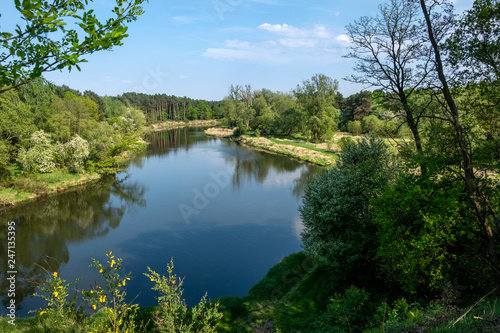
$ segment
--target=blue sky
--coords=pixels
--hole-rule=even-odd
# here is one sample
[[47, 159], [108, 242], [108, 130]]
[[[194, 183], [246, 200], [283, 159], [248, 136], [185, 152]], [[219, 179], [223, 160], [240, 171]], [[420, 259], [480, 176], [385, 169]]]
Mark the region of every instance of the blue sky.
[[[80, 91], [91, 90], [101, 95], [116, 95], [131, 91], [153, 94], [163, 93], [200, 99], [217, 100], [224, 98], [231, 84], [250, 84], [253, 89], [267, 88], [276, 91], [289, 92], [304, 80], [311, 78], [315, 73], [322, 73], [338, 80], [340, 92], [347, 96], [362, 90], [364, 86], [352, 84], [341, 79], [352, 73], [353, 61], [341, 57], [347, 52], [348, 40], [345, 34], [345, 26], [362, 16], [376, 15], [378, 6], [383, 0], [353, 0], [349, 1], [325, 0], [310, 1], [298, 0], [287, 1], [283, 0], [151, 0], [144, 7], [146, 13], [129, 25], [129, 36], [121, 47], [87, 56], [88, 63], [81, 64], [82, 71], [67, 71], [47, 73], [44, 77], [56, 84], [65, 84]], [[2, 0], [0, 31], [7, 31], [19, 16], [10, 0]], [[93, 5], [98, 13], [110, 12], [115, 2], [111, 0], [96, 0]], [[456, 8], [459, 12], [471, 7], [473, 0], [454, 0]]]

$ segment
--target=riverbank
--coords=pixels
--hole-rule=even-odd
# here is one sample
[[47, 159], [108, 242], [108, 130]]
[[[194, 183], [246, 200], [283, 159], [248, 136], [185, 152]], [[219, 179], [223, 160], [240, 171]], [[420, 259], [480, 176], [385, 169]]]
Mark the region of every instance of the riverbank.
[[[216, 332], [222, 333], [261, 332], [277, 333], [282, 332], [292, 333], [305, 332], [362, 332], [377, 333], [390, 332], [394, 333], [413, 332], [497, 332], [500, 327], [500, 309], [497, 305], [499, 298], [494, 296], [479, 298], [477, 302], [472, 301], [459, 307], [447, 303], [445, 298], [425, 303], [409, 303], [403, 298], [388, 298], [377, 291], [377, 284], [359, 288], [352, 286], [343, 293], [339, 293], [339, 286], [332, 282], [331, 271], [322, 263], [310, 258], [302, 251], [288, 256], [271, 268], [263, 279], [253, 286], [245, 297], [228, 296], [210, 301], [209, 306], [217, 306], [222, 317], [218, 320]], [[56, 330], [57, 325], [47, 319], [45, 310], [43, 316], [37, 315], [26, 318], [15, 318], [15, 325], [11, 325], [12, 319], [8, 317], [0, 318], [0, 331], [13, 333], [20, 332], [40, 332], [52, 327]], [[88, 317], [70, 315], [65, 320], [69, 331], [94, 331], [94, 327], [102, 327], [95, 332], [105, 332], [102, 324], [106, 314], [102, 311]], [[160, 314], [158, 305], [151, 307], [138, 307], [134, 320], [135, 326], [145, 332], [158, 332], [154, 323]]]
[[254, 148], [286, 156], [302, 161], [322, 166], [330, 167], [335, 165], [339, 156], [338, 154], [341, 150], [339, 142], [342, 138], [349, 135], [345, 133], [337, 133], [332, 140], [327, 143], [316, 144], [308, 142], [304, 140], [295, 138], [293, 139], [275, 136], [257, 137], [253, 134], [247, 134], [237, 137], [233, 136], [233, 130], [225, 128], [216, 127], [205, 130], [206, 135], [227, 138], [232, 138], [244, 145]]
[[150, 127], [150, 130], [155, 131], [160, 131], [178, 128], [187, 127], [200, 127], [215, 126], [217, 125], [219, 121], [217, 120], [193, 120], [188, 122], [180, 121], [167, 121], [165, 122], [152, 124]]
[[499, 299], [495, 296], [481, 298], [477, 301], [459, 306], [447, 304], [445, 297], [426, 303], [410, 303], [403, 297], [398, 299], [381, 294], [376, 283], [362, 288], [352, 286], [340, 294], [342, 288], [334, 283], [330, 271], [325, 265], [310, 258], [303, 251], [287, 257], [270, 269], [265, 277], [253, 287], [245, 297], [224, 297], [217, 300], [221, 305], [223, 315], [220, 332], [234, 333], [239, 332], [366, 332], [374, 333], [391, 332], [497, 332], [500, 327], [500, 310], [497, 305]]
[[100, 180], [105, 175], [115, 174], [123, 170], [122, 166], [126, 165], [135, 155], [143, 150], [148, 144], [139, 136], [127, 142], [120, 153], [103, 161], [90, 165], [81, 173], [76, 173], [65, 170], [57, 170], [49, 173], [37, 174], [27, 174], [18, 166], [11, 168], [10, 172], [12, 177], [7, 186], [0, 184], [0, 207], [11, 207], [24, 202], [32, 201], [44, 196], [60, 193], [70, 189]]
[[[24, 174], [20, 168], [16, 167], [11, 169], [12, 179], [8, 186], [2, 186], [0, 183], [0, 207], [11, 207], [23, 202], [32, 201], [43, 196], [59, 193], [77, 186], [81, 186], [101, 179], [102, 175], [114, 174], [123, 170], [121, 166], [126, 165], [129, 160], [148, 145], [141, 137], [137, 137], [131, 142], [127, 142], [128, 147], [118, 155], [101, 162], [94, 164], [82, 173], [73, 173], [62, 170], [58, 170], [50, 173], [40, 174]], [[171, 129], [187, 127], [196, 127], [217, 126], [218, 120], [197, 120], [188, 122], [170, 121], [151, 125], [149, 128], [145, 128], [143, 134], [149, 131], [161, 131]]]

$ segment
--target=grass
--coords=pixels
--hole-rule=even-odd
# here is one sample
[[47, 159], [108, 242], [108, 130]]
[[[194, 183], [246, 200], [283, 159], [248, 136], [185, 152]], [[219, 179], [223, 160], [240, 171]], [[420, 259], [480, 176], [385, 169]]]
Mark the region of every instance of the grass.
[[[220, 326], [220, 331], [229, 333], [258, 332], [283, 332], [292, 333], [349, 332], [345, 322], [340, 324], [339, 319], [348, 318], [355, 324], [355, 314], [347, 313], [340, 315], [332, 311], [330, 300], [344, 294], [344, 287], [332, 281], [332, 272], [321, 264], [308, 259], [302, 251], [287, 257], [270, 269], [266, 276], [250, 290], [246, 297], [224, 297], [219, 300], [224, 316]], [[442, 305], [438, 302], [431, 302], [424, 306], [412, 304], [396, 310], [396, 302], [388, 304], [384, 315], [384, 300], [372, 290], [372, 295], [368, 303], [361, 305], [367, 308], [359, 313], [367, 313], [367, 328], [363, 331], [368, 333], [445, 332], [500, 332], [500, 302], [498, 297], [492, 297], [481, 302], [454, 325], [452, 324], [471, 307], [458, 308]], [[375, 312], [374, 307], [380, 308]]]
[[39, 196], [56, 193], [71, 187], [84, 184], [99, 179], [100, 175], [94, 172], [92, 173], [78, 174], [59, 170], [50, 173], [40, 174], [35, 174], [17, 175], [13, 177], [10, 187], [4, 187], [0, 186], [0, 202], [4, 205], [14, 205], [17, 203], [35, 198]]
[[279, 139], [271, 137], [259, 137], [244, 135], [239, 138], [239, 141], [246, 145], [287, 156], [303, 161], [323, 166], [334, 166], [339, 155], [326, 149], [321, 148], [313, 144], [308, 143], [304, 141], [295, 141]]
[[217, 124], [219, 120], [192, 120], [187, 122], [183, 121], [167, 121], [159, 123], [155, 123], [150, 126], [150, 128], [154, 131], [163, 131], [163, 130], [179, 128], [186, 127], [194, 127], [198, 126], [202, 127], [207, 126], [213, 126]]

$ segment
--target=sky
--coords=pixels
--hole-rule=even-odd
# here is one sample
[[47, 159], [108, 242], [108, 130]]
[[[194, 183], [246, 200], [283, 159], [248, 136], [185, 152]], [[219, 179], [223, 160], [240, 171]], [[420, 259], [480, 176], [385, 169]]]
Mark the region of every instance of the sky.
[[[91, 90], [102, 96], [106, 95], [113, 96], [128, 92], [184, 96], [196, 99], [221, 100], [227, 95], [230, 84], [251, 85], [253, 89], [269, 89], [274, 91], [289, 92], [319, 72], [339, 81], [339, 90], [345, 97], [367, 88], [361, 85], [348, 82], [343, 79], [353, 73], [354, 60], [341, 57], [348, 52], [349, 40], [345, 34], [345, 26], [364, 16], [376, 15], [379, 6], [385, 0], [205, 0], [151, 0], [143, 6], [145, 13], [129, 25], [128, 38], [124, 39], [124, 45], [109, 51], [101, 51], [85, 57], [89, 62], [80, 65], [82, 72], [64, 70], [44, 74], [45, 78], [57, 85], [65, 85], [81, 91]], [[20, 17], [12, 0], [0, 0], [0, 31], [10, 31]], [[111, 0], [96, 0], [92, 5], [100, 16], [110, 15], [115, 1]], [[473, 0], [454, 0], [457, 13], [472, 7]]]

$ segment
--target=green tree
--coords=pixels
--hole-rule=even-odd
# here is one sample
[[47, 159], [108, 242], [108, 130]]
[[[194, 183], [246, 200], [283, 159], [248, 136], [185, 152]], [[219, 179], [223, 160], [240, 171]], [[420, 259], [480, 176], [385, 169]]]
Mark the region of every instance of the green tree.
[[[113, 16], [104, 22], [99, 20], [97, 15], [89, 6], [90, 1], [53, 1], [15, 0], [15, 7], [19, 11], [23, 25], [18, 24], [13, 32], [0, 32], [0, 43], [2, 47], [0, 55], [0, 93], [21, 86], [42, 75], [42, 73], [66, 68], [70, 70], [74, 67], [80, 70], [79, 64], [86, 61], [84, 56], [98, 51], [110, 49], [115, 46], [122, 45], [122, 40], [128, 36], [126, 23], [136, 20], [139, 15], [144, 14], [141, 6], [146, 0], [116, 1], [116, 6], [112, 9]], [[72, 29], [67, 27], [74, 25]]]
[[336, 95], [338, 88], [338, 82], [323, 74], [316, 74], [309, 80], [304, 80], [302, 86], [298, 85], [294, 93], [298, 103], [305, 111], [307, 115], [305, 126], [310, 133], [310, 137], [311, 141], [318, 142], [328, 137], [333, 135], [334, 131], [338, 130], [338, 126], [339, 110], [334, 107]]
[[418, 0], [424, 16], [428, 39], [432, 48], [437, 78], [434, 83], [433, 88], [439, 88], [443, 117], [453, 129], [454, 138], [454, 148], [460, 157], [459, 166], [462, 172], [462, 177], [464, 181], [468, 199], [476, 214], [477, 221], [483, 230], [483, 235], [487, 241], [489, 261], [496, 274], [496, 284], [500, 287], [500, 266], [497, 249], [498, 243], [498, 232], [496, 226], [500, 225], [497, 211], [487, 191], [488, 178], [475, 173], [477, 165], [473, 159], [469, 142], [467, 127], [463, 125], [463, 113], [453, 93], [450, 80], [443, 59], [442, 41], [444, 28], [453, 26], [454, 22], [449, 3]]
[[373, 211], [370, 205], [370, 201], [381, 193], [391, 174], [391, 158], [383, 141], [370, 137], [359, 142], [346, 145], [336, 166], [316, 177], [305, 191], [302, 205], [299, 209], [305, 228], [302, 234], [302, 239], [306, 253], [323, 260], [341, 274], [344, 279], [356, 278], [357, 274], [363, 271], [367, 274], [373, 273], [375, 252], [377, 248], [376, 228], [373, 219]]
[[500, 44], [497, 42], [500, 35], [500, 1], [496, 0], [475, 0], [472, 8], [465, 13], [458, 22], [458, 26], [451, 37], [446, 42], [446, 50], [449, 52], [448, 59], [450, 63], [462, 72], [462, 78], [468, 81], [481, 80], [486, 79], [492, 82], [500, 80]]
[[352, 121], [348, 122], [347, 126], [347, 130], [354, 135], [360, 135], [363, 131], [362, 125], [360, 121], [358, 120], [354, 120], [356, 121]]

